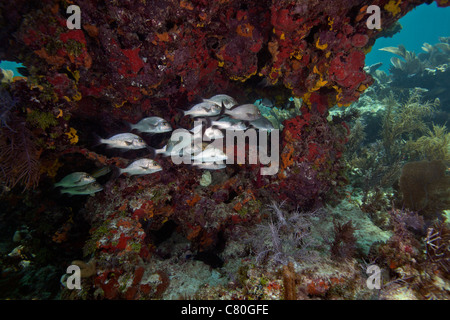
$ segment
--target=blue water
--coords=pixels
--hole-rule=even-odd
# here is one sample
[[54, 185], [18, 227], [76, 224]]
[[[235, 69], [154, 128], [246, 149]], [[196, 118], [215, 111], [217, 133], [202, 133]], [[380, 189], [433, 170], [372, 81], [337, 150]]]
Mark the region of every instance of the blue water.
[[391, 53], [378, 50], [384, 47], [392, 46], [396, 47], [402, 43], [408, 51], [413, 51], [417, 54], [423, 51], [421, 48], [424, 42], [426, 42], [432, 45], [439, 42], [439, 37], [450, 36], [450, 7], [444, 8], [440, 8], [434, 2], [430, 5], [424, 4], [417, 7], [403, 17], [399, 21], [403, 28], [400, 32], [396, 34], [391, 38], [378, 38], [371, 51], [366, 57], [366, 65], [371, 65], [378, 62], [382, 62], [383, 66], [379, 69], [388, 72], [390, 65], [390, 58], [395, 56]]

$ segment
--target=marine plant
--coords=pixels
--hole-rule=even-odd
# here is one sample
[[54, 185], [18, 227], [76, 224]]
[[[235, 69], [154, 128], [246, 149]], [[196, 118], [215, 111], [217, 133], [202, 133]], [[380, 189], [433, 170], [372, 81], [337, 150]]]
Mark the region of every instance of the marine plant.
[[333, 260], [341, 260], [350, 259], [354, 256], [356, 249], [356, 238], [354, 235], [355, 228], [353, 227], [351, 219], [349, 221], [343, 224], [333, 221], [334, 233], [334, 237], [333, 241], [330, 246], [331, 256]]
[[382, 124], [381, 136], [385, 154], [385, 159], [386, 163], [390, 163], [394, 162], [405, 155], [405, 139], [414, 139], [418, 137], [428, 129], [423, 119], [430, 116], [437, 106], [437, 102], [426, 101], [422, 103], [420, 91], [414, 90], [404, 103], [398, 104], [393, 95], [384, 100], [386, 108]]
[[10, 129], [8, 125], [8, 121], [10, 120], [11, 114], [12, 109], [17, 105], [18, 99], [12, 96], [11, 95], [6, 88], [2, 87], [0, 87], [0, 127], [7, 127]]
[[289, 262], [296, 261], [312, 261], [314, 258], [314, 248], [317, 244], [311, 233], [311, 219], [319, 215], [320, 211], [308, 212], [301, 212], [297, 210], [290, 211], [283, 208], [283, 203], [279, 204], [273, 202], [268, 208], [270, 218], [257, 226], [251, 235], [248, 240], [255, 255], [256, 262], [260, 264], [270, 262], [280, 263], [286, 266]]
[[441, 160], [445, 162], [450, 162], [450, 134], [447, 130], [445, 125], [442, 126], [433, 124], [432, 129], [428, 128], [425, 135], [421, 137], [414, 141], [408, 141], [406, 146], [408, 150], [411, 154], [413, 158], [419, 158], [419, 160]]
[[11, 189], [17, 185], [22, 185], [25, 189], [34, 188], [38, 185], [40, 176], [39, 163], [40, 152], [36, 147], [33, 135], [23, 122], [15, 121], [9, 123], [9, 128], [0, 128], [0, 172], [5, 186]]
[[409, 75], [412, 76], [420, 75], [427, 68], [434, 68], [447, 63], [450, 61], [450, 52], [449, 37], [439, 37], [440, 42], [434, 45], [424, 43], [422, 47], [423, 52], [416, 55], [415, 52], [406, 50], [405, 45], [400, 45], [397, 47], [389, 47], [381, 48], [380, 50], [392, 53], [402, 58], [402, 60], [397, 57], [392, 57], [391, 60], [392, 65], [390, 69], [394, 76], [398, 78], [405, 77]]
[[404, 45], [400, 45], [397, 47], [388, 47], [382, 48], [379, 50], [390, 52], [395, 54], [403, 58], [403, 61], [397, 57], [392, 57], [391, 62], [393, 66], [390, 70], [393, 73], [399, 72], [403, 72], [408, 75], [422, 72], [425, 67], [417, 56], [414, 52], [408, 51], [405, 49]]

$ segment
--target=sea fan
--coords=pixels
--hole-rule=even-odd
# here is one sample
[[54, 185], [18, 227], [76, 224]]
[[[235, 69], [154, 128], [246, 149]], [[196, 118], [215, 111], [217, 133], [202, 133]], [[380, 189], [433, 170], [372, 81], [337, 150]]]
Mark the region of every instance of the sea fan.
[[18, 101], [17, 98], [11, 96], [8, 91], [4, 88], [0, 88], [0, 126], [2, 127], [6, 127], [12, 130], [8, 125], [8, 121], [10, 120], [10, 114], [12, 109], [14, 108]]
[[7, 188], [12, 188], [19, 184], [24, 186], [24, 190], [29, 188], [33, 188], [38, 185], [40, 174], [39, 157], [39, 153], [35, 145], [32, 132], [27, 128], [23, 122], [15, 121], [11, 121], [8, 127], [1, 128], [0, 135], [0, 172], [2, 177], [2, 181]]

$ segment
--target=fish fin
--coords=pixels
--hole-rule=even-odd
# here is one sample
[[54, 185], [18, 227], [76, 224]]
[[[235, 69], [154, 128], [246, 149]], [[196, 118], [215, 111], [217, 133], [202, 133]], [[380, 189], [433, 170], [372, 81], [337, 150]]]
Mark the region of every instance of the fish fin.
[[149, 157], [152, 159], [156, 158], [157, 153], [155, 148], [148, 146], [146, 148], [149, 152]]
[[203, 99], [203, 102], [213, 103], [214, 104], [219, 105], [217, 102], [209, 99]]
[[60, 192], [62, 195], [65, 194], [66, 194], [70, 197], [72, 197], [72, 194], [68, 191], [64, 189], [61, 189]]
[[129, 131], [136, 130], [137, 130], [135, 127], [135, 125], [129, 122], [125, 121], [124, 122], [127, 127]]
[[158, 154], [162, 154], [166, 152], [167, 146], [166, 144], [164, 147], [159, 149], [155, 149], [155, 153], [156, 155]]
[[221, 106], [221, 110], [219, 114], [219, 117], [223, 116], [225, 113], [226, 109], [222, 100]]
[[112, 172], [111, 176], [110, 177], [106, 183], [104, 184], [104, 188], [102, 189], [110, 190], [111, 187], [119, 177], [122, 173], [122, 169], [114, 166], [111, 170]]
[[183, 117], [186, 116], [187, 111], [179, 108], [176, 108], [177, 111], [181, 113]]
[[128, 146], [132, 145], [132, 142], [128, 141], [124, 141], [124, 143]]
[[208, 128], [212, 127], [212, 120], [210, 118], [206, 117], [205, 119], [204, 117], [206, 128]]
[[93, 135], [93, 139], [94, 145], [93, 143], [92, 147], [95, 147], [104, 143], [104, 139], [99, 136], [99, 135], [94, 132], [92, 135]]
[[114, 181], [123, 173], [123, 170], [121, 168], [117, 167], [113, 167], [112, 172], [111, 179], [110, 177], [109, 182]]

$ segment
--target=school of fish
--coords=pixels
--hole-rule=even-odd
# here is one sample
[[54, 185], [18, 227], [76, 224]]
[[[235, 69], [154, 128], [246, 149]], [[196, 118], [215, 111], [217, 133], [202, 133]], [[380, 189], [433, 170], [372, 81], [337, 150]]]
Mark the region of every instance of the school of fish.
[[[173, 151], [177, 141], [171, 137], [163, 148], [155, 149], [150, 146], [138, 135], [130, 132], [120, 133], [106, 139], [98, 137], [97, 145], [104, 144], [108, 148], [121, 149], [125, 151], [130, 150], [149, 149], [155, 156], [160, 155], [167, 157], [173, 155], [182, 156], [188, 156], [194, 161], [193, 166], [203, 170], [218, 170], [226, 168], [225, 160], [227, 160], [226, 154], [221, 150], [205, 143], [195, 143], [195, 137], [203, 137], [210, 141], [224, 137], [224, 130], [244, 131], [250, 126], [256, 129], [270, 131], [274, 129], [269, 120], [262, 115], [258, 107], [253, 104], [247, 104], [239, 105], [235, 99], [225, 94], [218, 94], [193, 106], [188, 110], [181, 110], [185, 116], [201, 120], [202, 124], [189, 130], [194, 138], [190, 147]], [[53, 185], [61, 188], [60, 193], [70, 195], [91, 195], [104, 189], [95, 179], [111, 171], [110, 167], [104, 167], [91, 174], [84, 172], [75, 172], [68, 175]], [[128, 123], [129, 130], [153, 135], [172, 131], [173, 129], [167, 120], [157, 116], [145, 117], [136, 124]], [[163, 170], [158, 162], [150, 158], [141, 158], [132, 162], [125, 168], [116, 168], [117, 175], [126, 174], [130, 176], [151, 174]]]

